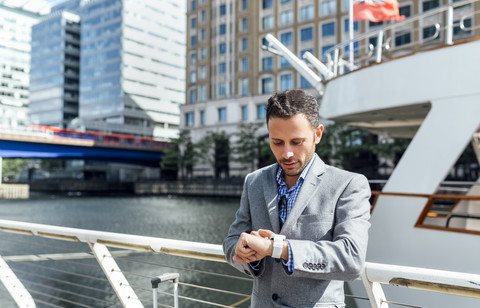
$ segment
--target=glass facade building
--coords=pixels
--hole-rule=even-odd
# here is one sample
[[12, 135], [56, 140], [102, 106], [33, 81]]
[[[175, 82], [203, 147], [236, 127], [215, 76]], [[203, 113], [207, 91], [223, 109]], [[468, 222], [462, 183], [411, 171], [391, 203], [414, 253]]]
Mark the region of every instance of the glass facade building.
[[[162, 138], [177, 137], [179, 125], [180, 106], [185, 100], [185, 7], [183, 2], [161, 0], [153, 2], [136, 0], [96, 0], [88, 1], [70, 0], [52, 9], [53, 15], [63, 14], [67, 11], [79, 16], [80, 27], [78, 85], [78, 113], [76, 121], [70, 121], [68, 126], [72, 128]], [[62, 79], [62, 72], [55, 70], [56, 77]], [[57, 93], [52, 91], [50, 99], [54, 100]], [[39, 49], [32, 52], [45, 52]], [[47, 70], [39, 74], [48, 74]]]
[[80, 33], [79, 16], [68, 12], [62, 12], [53, 14], [32, 28], [32, 50], [30, 75], [31, 79], [29, 112], [31, 124], [38, 124], [66, 128], [73, 119], [78, 117], [79, 77]]
[[28, 124], [28, 113], [29, 91], [30, 52], [31, 30], [32, 25], [38, 22], [40, 15], [20, 9], [8, 7], [0, 4], [0, 128], [9, 128], [19, 126], [24, 126]]

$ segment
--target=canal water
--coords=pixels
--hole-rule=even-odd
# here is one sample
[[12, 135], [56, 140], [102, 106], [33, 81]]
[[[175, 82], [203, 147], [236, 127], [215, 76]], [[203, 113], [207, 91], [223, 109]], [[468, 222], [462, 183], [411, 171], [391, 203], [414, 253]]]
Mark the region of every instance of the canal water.
[[[0, 200], [0, 219], [112, 232], [218, 244], [222, 243], [239, 205], [239, 199], [221, 199], [167, 196], [129, 197], [131, 196], [95, 197], [38, 195], [26, 200]], [[151, 288], [149, 278], [159, 273], [173, 270], [159, 268], [157, 264], [166, 264], [178, 267], [181, 275], [180, 280], [192, 283], [207, 284], [211, 286], [249, 294], [251, 286], [249, 282], [224, 281], [219, 278], [206, 276], [200, 273], [182, 272], [184, 268], [221, 273], [242, 275], [225, 264], [195, 260], [158, 254], [145, 253], [128, 257], [129, 262], [118, 261], [121, 268], [125, 271], [130, 283], [143, 291], [140, 296], [146, 307], [151, 307]], [[80, 276], [71, 277], [68, 272], [85, 261], [81, 260], [63, 265], [53, 265], [59, 268], [63, 266], [66, 271], [53, 274], [45, 269], [43, 262], [28, 262], [36, 265], [17, 262], [9, 263], [23, 279], [29, 281], [27, 288], [33, 290], [32, 295], [39, 300], [36, 307], [80, 307], [68, 290], [75, 288], [62, 285], [62, 281], [72, 280], [85, 280]], [[0, 232], [0, 256], [28, 254], [56, 253], [75, 250], [78, 244]], [[111, 293], [103, 295], [95, 290], [88, 291], [82, 301], [88, 307], [121, 307], [106, 282], [85, 282], [91, 286]], [[223, 301], [227, 304], [242, 298], [224, 295], [204, 294], [197, 289], [181, 286], [180, 295]], [[0, 284], [0, 307], [15, 307], [4, 288]], [[82, 275], [99, 277], [103, 275], [98, 266], [80, 270]], [[181, 299], [181, 307], [213, 307]], [[106, 302], [91, 302], [90, 297], [101, 298]], [[62, 302], [61, 298], [71, 298], [70, 302]], [[49, 299], [44, 293], [52, 294], [52, 288], [54, 296]], [[83, 244], [83, 251], [88, 251], [88, 246]], [[166, 303], [171, 305], [170, 298], [165, 298]], [[49, 275], [55, 276], [50, 281]], [[244, 304], [238, 307], [249, 306]]]

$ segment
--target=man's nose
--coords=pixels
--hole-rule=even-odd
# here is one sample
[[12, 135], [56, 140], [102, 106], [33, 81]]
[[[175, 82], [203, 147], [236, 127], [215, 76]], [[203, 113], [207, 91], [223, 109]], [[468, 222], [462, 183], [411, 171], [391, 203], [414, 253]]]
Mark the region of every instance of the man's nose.
[[291, 156], [292, 158], [294, 154], [292, 150], [291, 152], [291, 149], [287, 148], [285, 148], [283, 152], [283, 157], [287, 159], [291, 158]]

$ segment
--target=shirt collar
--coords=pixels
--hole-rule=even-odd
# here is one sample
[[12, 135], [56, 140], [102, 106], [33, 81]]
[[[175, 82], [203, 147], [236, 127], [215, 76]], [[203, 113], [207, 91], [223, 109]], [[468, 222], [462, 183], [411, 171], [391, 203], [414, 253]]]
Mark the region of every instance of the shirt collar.
[[[303, 181], [305, 178], [307, 174], [315, 159], [316, 155], [313, 155], [312, 159], [309, 162], [302, 172], [298, 180], [297, 179], [297, 183], [301, 180]], [[283, 169], [279, 166], [276, 176], [277, 183], [280, 185], [286, 185], [284, 179]]]

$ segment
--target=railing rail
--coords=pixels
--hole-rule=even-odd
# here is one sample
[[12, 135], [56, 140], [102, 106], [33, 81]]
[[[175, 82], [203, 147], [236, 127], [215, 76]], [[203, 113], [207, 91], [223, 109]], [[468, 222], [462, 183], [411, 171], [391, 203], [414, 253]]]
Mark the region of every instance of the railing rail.
[[[388, 24], [382, 27], [371, 30], [355, 36], [352, 40], [347, 40], [336, 45], [324, 51], [324, 54], [327, 58], [327, 65], [331, 70], [333, 77], [343, 73], [343, 67], [350, 63], [349, 67], [350, 71], [359, 67], [344, 59], [342, 52], [347, 47], [356, 43], [360, 46], [361, 41], [376, 37], [375, 58], [375, 62], [379, 63], [382, 61], [383, 51], [391, 49], [390, 42], [391, 38], [385, 39], [384, 36], [388, 33], [396, 32], [395, 30], [404, 30], [410, 26], [427, 18], [440, 14], [445, 13], [445, 26], [441, 27], [441, 23], [435, 23], [431, 25], [435, 27], [435, 32], [430, 38], [419, 38], [421, 45], [426, 45], [428, 40], [435, 40], [439, 35], [441, 30], [445, 30], [445, 36], [444, 45], [453, 45], [453, 28], [458, 27], [463, 31], [470, 31], [478, 27], [467, 27], [465, 24], [465, 18], [473, 16], [476, 12], [473, 6], [472, 11], [466, 15], [462, 15], [458, 23], [454, 23], [455, 16], [453, 10], [476, 2], [479, 0], [465, 0], [463, 1], [453, 2], [409, 17], [403, 20]], [[348, 53], [357, 53], [351, 47]], [[362, 56], [357, 56], [356, 61], [362, 60]], [[372, 52], [372, 45], [368, 49]], [[353, 57], [349, 55], [350, 60]]]
[[[65, 241], [85, 242], [89, 243], [100, 264], [108, 254], [108, 262], [115, 262], [113, 257], [116, 254], [111, 254], [106, 250], [107, 246], [114, 247], [127, 248], [132, 250], [158, 252], [172, 255], [218, 262], [225, 262], [222, 247], [218, 245], [134, 235], [54, 226], [5, 220], [0, 220], [0, 230], [7, 232], [55, 239]], [[408, 267], [374, 263], [367, 262], [362, 278], [363, 282], [367, 289], [372, 307], [386, 307], [388, 302], [381, 288], [381, 284], [386, 284], [423, 290], [471, 297], [480, 298], [480, 274], [475, 274], [452, 272], [421, 268]], [[16, 258], [5, 256], [5, 259], [12, 261]], [[96, 246], [103, 252], [96, 254]]]

